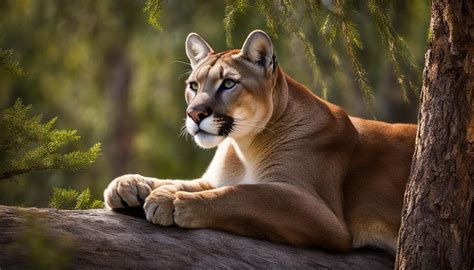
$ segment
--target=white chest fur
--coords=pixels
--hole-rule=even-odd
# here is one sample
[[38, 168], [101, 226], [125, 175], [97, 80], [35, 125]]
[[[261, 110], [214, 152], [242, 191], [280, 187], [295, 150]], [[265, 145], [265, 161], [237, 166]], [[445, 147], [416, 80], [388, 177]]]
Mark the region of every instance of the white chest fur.
[[256, 183], [255, 179], [256, 175], [254, 173], [255, 169], [253, 160], [250, 159], [246, 156], [244, 154], [241, 147], [234, 141], [232, 141], [232, 144], [235, 150], [237, 155], [241, 161], [243, 165], [244, 173], [242, 177], [238, 183], [239, 184], [254, 184]]
[[[202, 176], [213, 186], [217, 187], [241, 184], [256, 184], [254, 170], [252, 164], [253, 162], [245, 157], [242, 152], [240, 147], [231, 139], [228, 138], [221, 143], [216, 151], [215, 155], [205, 174]], [[232, 151], [236, 153], [238, 160], [241, 162], [235, 162], [229, 161], [228, 155], [231, 147]]]

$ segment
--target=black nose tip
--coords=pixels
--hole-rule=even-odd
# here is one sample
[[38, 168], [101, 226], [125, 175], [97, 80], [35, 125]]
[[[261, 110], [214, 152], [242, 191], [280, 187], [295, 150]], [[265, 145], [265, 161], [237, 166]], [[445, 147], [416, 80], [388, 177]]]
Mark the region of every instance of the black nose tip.
[[197, 124], [198, 124], [213, 112], [208, 108], [191, 108], [187, 110], [187, 115]]

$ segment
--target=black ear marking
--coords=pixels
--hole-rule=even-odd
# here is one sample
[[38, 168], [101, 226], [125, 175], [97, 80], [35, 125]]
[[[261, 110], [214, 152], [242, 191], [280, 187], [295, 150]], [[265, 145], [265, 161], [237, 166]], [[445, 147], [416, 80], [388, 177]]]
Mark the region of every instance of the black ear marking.
[[258, 54], [256, 62], [257, 64], [262, 66], [265, 67], [266, 67], [266, 63], [265, 52], [266, 51], [258, 50]]
[[272, 59], [272, 73], [276, 71], [278, 64], [275, 54], [273, 54]]

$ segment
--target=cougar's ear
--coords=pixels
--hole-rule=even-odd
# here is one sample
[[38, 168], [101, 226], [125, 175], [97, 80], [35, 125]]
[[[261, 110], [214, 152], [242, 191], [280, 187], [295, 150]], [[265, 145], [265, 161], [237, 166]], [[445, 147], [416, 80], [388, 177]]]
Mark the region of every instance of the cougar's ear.
[[197, 34], [195, 33], [190, 33], [187, 37], [185, 44], [186, 49], [186, 53], [191, 63], [192, 68], [194, 69], [200, 61], [201, 61], [209, 55], [209, 54], [214, 52], [213, 50], [205, 40]]
[[242, 47], [241, 52], [241, 56], [252, 62], [267, 68], [273, 63], [273, 46], [270, 37], [264, 32], [260, 30], [253, 30], [249, 35], [245, 41]]

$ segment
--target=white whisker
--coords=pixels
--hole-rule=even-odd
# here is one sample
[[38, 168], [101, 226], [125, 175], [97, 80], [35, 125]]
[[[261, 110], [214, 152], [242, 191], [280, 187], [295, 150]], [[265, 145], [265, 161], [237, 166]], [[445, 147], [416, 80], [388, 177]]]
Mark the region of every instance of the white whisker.
[[176, 60], [174, 61], [172, 61], [171, 64], [177, 63], [184, 64], [190, 66], [191, 66], [191, 64], [187, 62]]
[[184, 137], [187, 142], [189, 137], [190, 139], [190, 135], [187, 131], [187, 128], [185, 122], [181, 128], [180, 127], [179, 137]]
[[192, 70], [188, 70], [182, 73], [178, 76], [178, 79], [180, 79], [184, 76], [189, 74], [193, 71]]

